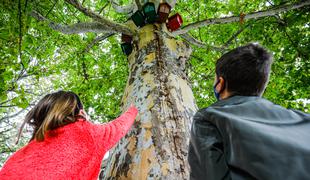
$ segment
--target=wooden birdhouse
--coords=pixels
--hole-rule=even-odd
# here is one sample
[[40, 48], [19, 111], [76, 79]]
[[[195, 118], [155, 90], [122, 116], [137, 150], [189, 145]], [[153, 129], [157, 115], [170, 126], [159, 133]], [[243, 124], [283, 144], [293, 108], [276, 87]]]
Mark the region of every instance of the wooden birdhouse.
[[138, 10], [138, 11], [135, 12], [131, 17], [131, 18], [136, 26], [139, 27], [141, 27], [145, 25], [145, 18], [142, 12]]
[[179, 13], [176, 14], [168, 18], [168, 23], [166, 24], [169, 30], [174, 31], [181, 27], [181, 26], [183, 22], [182, 18]]
[[131, 43], [132, 39], [132, 36], [126, 35], [127, 34], [122, 34], [121, 36], [121, 40], [122, 42]]
[[148, 3], [144, 4], [143, 8], [143, 12], [146, 18], [147, 23], [148, 23], [152, 24], [153, 23], [157, 20], [157, 14], [155, 8], [155, 4], [152, 2], [146, 2]]
[[159, 7], [158, 8], [158, 17], [159, 15], [158, 22], [161, 23], [165, 23], [169, 16], [171, 10], [171, 6], [167, 3], [160, 3]]
[[126, 43], [122, 43], [121, 46], [123, 53], [127, 55], [128, 57], [129, 53], [130, 55], [133, 49], [132, 44], [130, 43], [124, 42]]

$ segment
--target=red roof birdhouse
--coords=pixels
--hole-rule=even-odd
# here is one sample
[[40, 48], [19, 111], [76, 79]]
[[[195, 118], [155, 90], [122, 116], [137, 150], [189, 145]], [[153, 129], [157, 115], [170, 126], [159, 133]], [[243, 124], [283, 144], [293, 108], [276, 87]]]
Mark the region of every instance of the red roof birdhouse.
[[168, 18], [168, 23], [166, 24], [169, 30], [174, 31], [181, 27], [181, 26], [183, 22], [182, 18], [179, 13], [176, 14]]
[[159, 14], [158, 22], [161, 23], [165, 23], [169, 16], [171, 10], [171, 6], [167, 3], [161, 3], [158, 8], [158, 16]]

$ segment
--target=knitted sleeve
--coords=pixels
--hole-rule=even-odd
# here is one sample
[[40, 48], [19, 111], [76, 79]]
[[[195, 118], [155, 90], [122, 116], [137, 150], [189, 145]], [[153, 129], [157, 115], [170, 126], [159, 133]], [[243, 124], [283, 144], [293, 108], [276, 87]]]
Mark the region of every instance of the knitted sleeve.
[[138, 112], [138, 110], [134, 107], [130, 107], [126, 112], [116, 119], [105, 124], [98, 125], [94, 125], [94, 128], [92, 132], [92, 136], [94, 137], [94, 141], [102, 148], [99, 149], [108, 150], [111, 148], [126, 134], [133, 124]]

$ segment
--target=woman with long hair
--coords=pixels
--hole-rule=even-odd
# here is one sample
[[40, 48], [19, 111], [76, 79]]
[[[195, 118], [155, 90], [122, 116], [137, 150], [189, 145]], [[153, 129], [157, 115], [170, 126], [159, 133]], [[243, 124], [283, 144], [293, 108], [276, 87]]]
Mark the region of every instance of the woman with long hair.
[[83, 105], [78, 97], [75, 93], [66, 91], [57, 91], [59, 92], [49, 94], [42, 98], [34, 108], [29, 111], [20, 129], [18, 139], [25, 124], [29, 124], [34, 129], [32, 137], [28, 144], [13, 154], [4, 165], [0, 172], [0, 179], [93, 179], [97, 179], [99, 174], [101, 162], [106, 152], [111, 148], [125, 135], [132, 125], [138, 112], [136, 108], [132, 106], [122, 115], [109, 123], [98, 125], [92, 123], [85, 118], [86, 114], [83, 109]]

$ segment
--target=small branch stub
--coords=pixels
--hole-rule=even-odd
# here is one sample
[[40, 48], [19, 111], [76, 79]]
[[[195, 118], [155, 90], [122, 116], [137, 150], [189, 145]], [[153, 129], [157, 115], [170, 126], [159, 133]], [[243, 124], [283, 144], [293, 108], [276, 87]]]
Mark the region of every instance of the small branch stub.
[[240, 18], [239, 23], [242, 24], [244, 23], [244, 17], [247, 15], [243, 13], [243, 12], [241, 13], [240, 14]]

